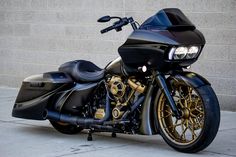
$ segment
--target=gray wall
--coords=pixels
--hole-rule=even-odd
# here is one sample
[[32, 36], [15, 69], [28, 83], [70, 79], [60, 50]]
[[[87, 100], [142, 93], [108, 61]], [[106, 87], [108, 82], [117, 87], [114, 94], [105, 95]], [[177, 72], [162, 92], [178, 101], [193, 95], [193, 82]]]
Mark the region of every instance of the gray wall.
[[231, 110], [236, 111], [236, 106], [235, 102], [236, 98], [236, 55], [235, 51], [236, 47], [236, 0], [183, 0], [179, 1], [173, 0], [0, 0], [0, 85], [16, 87], [20, 86], [21, 80], [27, 76], [48, 71], [56, 70], [60, 64], [69, 60], [80, 59], [85, 59], [93, 61], [102, 67], [104, 67], [108, 61], [117, 57], [117, 48], [125, 39], [132, 29], [126, 27], [121, 33], [112, 32], [102, 35], [98, 31], [108, 25], [95, 22], [100, 16], [105, 15], [132, 16], [141, 23], [147, 18], [155, 13], [162, 8], [169, 7], [177, 7], [183, 10], [192, 21], [205, 35], [207, 43], [199, 61], [192, 66], [192, 70], [197, 72], [208, 78], [219, 97], [222, 109]]

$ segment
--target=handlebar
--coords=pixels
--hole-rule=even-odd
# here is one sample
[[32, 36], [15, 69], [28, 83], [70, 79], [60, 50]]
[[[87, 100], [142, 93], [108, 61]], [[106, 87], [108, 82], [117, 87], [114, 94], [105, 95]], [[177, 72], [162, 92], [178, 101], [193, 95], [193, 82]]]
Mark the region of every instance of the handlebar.
[[115, 26], [110, 26], [106, 28], [101, 30], [101, 32], [100, 30], [101, 34], [105, 33], [115, 28], [113, 27]]
[[[100, 31], [102, 34], [105, 33], [106, 33], [114, 29], [117, 31], [117, 32], [122, 30], [122, 27], [130, 23], [132, 26], [132, 27], [134, 30], [138, 28], [137, 27], [135, 23], [135, 22], [132, 17], [129, 18], [125, 17], [123, 18], [118, 18], [120, 19], [119, 20], [113, 23], [113, 25], [106, 28]], [[111, 19], [113, 18], [117, 18], [119, 17], [113, 17], [107, 16], [105, 17], [110, 17]], [[109, 21], [111, 20], [106, 20]], [[99, 23], [99, 20], [98, 21]]]

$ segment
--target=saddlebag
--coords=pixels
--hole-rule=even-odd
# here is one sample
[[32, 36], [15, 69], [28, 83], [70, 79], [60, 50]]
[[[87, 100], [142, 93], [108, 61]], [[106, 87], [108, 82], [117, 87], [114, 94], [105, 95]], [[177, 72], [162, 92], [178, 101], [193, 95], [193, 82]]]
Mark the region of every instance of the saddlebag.
[[50, 100], [56, 93], [61, 91], [67, 89], [71, 88], [74, 84], [70, 76], [62, 72], [49, 72], [44, 74], [34, 75], [29, 77], [24, 80], [21, 87], [17, 97], [15, 103], [12, 113], [12, 116], [15, 117], [28, 119], [43, 120], [43, 113]]

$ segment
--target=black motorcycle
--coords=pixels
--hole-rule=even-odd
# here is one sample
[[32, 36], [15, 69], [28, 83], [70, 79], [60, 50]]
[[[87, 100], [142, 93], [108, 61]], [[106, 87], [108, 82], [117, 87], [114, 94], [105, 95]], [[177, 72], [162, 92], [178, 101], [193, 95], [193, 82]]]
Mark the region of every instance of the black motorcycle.
[[114, 138], [117, 133], [140, 134], [149, 135], [160, 134], [169, 145], [178, 151], [190, 153], [201, 151], [205, 148], [212, 142], [216, 135], [219, 127], [220, 119], [220, 110], [217, 98], [209, 82], [204, 78], [198, 74], [185, 70], [197, 60], [205, 44], [205, 40], [203, 35], [179, 9], [169, 8], [160, 11], [140, 25], [131, 17], [127, 18], [105, 16], [98, 19], [98, 22], [107, 22], [113, 19], [118, 19], [111, 26], [100, 31], [102, 34], [112, 30], [121, 31], [123, 26], [131, 24], [133, 31], [126, 41], [118, 50], [120, 57], [111, 62], [103, 69], [100, 68], [93, 63], [85, 60], [78, 60], [72, 61], [62, 64], [57, 72], [49, 72], [29, 77], [24, 80], [18, 95], [13, 109], [12, 116], [21, 118], [39, 120], [49, 120], [53, 127], [61, 133], [70, 134], [78, 133], [84, 129], [88, 129], [88, 140], [92, 140], [92, 132], [111, 132]]

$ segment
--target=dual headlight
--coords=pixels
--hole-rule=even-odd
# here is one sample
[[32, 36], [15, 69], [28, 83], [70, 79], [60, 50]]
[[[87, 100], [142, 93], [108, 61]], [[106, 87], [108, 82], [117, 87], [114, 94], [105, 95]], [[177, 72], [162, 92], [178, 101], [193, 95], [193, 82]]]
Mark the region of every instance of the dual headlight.
[[168, 55], [168, 59], [171, 60], [177, 60], [188, 59], [192, 59], [196, 57], [197, 57], [197, 56], [200, 51], [201, 47], [199, 46], [194, 46], [186, 47], [180, 46], [182, 47], [172, 48], [171, 49]]

